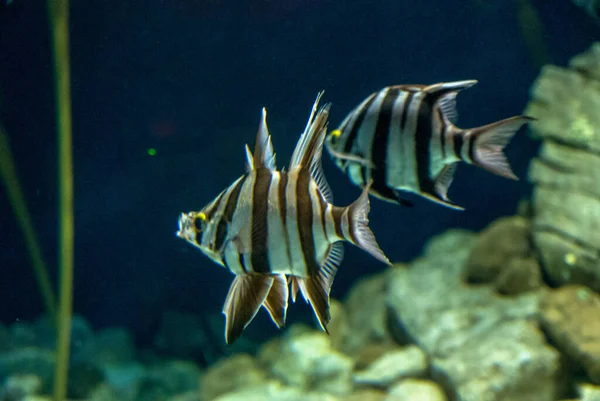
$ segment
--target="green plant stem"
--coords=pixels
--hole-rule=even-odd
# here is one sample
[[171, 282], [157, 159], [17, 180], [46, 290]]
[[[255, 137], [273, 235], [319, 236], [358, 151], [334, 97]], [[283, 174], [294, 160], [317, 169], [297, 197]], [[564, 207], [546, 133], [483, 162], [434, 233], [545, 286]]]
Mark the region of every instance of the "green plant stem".
[[72, 310], [72, 300], [74, 249], [73, 196], [71, 105], [70, 92], [69, 39], [68, 10], [69, 4], [68, 0], [49, 0], [49, 15], [54, 53], [58, 139], [58, 165], [59, 174], [58, 178], [59, 196], [59, 255], [60, 277], [60, 292], [57, 351], [55, 372], [54, 395], [54, 401], [65, 401], [67, 392], [70, 334]]
[[2, 126], [0, 124], [0, 177], [5, 186], [8, 197], [18, 224], [24, 236], [26, 246], [47, 313], [55, 320], [56, 306], [56, 299], [39, 243], [32, 223], [31, 216], [28, 211], [16, 170], [11, 151], [8, 138]]

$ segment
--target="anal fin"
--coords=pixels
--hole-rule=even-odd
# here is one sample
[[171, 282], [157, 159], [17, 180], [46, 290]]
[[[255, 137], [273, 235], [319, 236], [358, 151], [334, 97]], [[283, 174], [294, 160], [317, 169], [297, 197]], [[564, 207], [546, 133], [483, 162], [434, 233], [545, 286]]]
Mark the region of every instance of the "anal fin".
[[439, 197], [445, 201], [450, 202], [447, 196], [448, 190], [453, 180], [456, 169], [458, 163], [452, 163], [444, 166], [436, 178], [434, 182], [434, 188]]
[[274, 276], [274, 280], [270, 290], [263, 304], [265, 308], [269, 313], [274, 323], [275, 323], [279, 329], [285, 325], [289, 293], [287, 280], [284, 274], [281, 274]]
[[231, 344], [240, 336], [244, 329], [253, 319], [261, 306], [265, 302], [275, 280], [273, 276], [269, 276], [256, 274], [241, 274], [236, 276], [229, 290], [223, 309], [223, 313], [226, 319], [225, 330], [225, 340], [227, 344]]
[[306, 278], [292, 277], [292, 287], [299, 289], [306, 301], [311, 305], [320, 325], [325, 332], [329, 334], [327, 324], [330, 320], [329, 306], [330, 304], [330, 292], [333, 281], [337, 272], [337, 269], [343, 258], [344, 253], [343, 242], [339, 241], [331, 245], [327, 252], [327, 254], [320, 270], [314, 275]]

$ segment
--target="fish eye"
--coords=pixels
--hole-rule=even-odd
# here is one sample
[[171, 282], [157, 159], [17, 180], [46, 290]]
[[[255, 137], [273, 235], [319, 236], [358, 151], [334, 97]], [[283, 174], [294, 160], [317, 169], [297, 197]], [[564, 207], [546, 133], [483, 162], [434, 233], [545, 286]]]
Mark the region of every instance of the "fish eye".
[[205, 227], [206, 222], [207, 218], [205, 214], [201, 212], [195, 217], [194, 222], [194, 226], [197, 231], [202, 231]]
[[340, 136], [341, 136], [341, 131], [339, 130], [334, 130], [330, 133], [329, 137], [329, 140], [332, 145], [336, 145], [335, 144]]

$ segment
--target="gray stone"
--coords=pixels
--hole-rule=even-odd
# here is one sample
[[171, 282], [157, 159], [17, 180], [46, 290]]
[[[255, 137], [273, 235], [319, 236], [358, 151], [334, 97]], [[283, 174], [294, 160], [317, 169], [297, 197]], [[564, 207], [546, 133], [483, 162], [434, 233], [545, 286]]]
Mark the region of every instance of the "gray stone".
[[427, 362], [425, 354], [416, 346], [408, 346], [408, 347], [389, 352], [383, 355], [364, 370], [354, 373], [354, 383], [371, 385], [379, 387], [387, 387], [401, 379], [411, 377], [420, 377], [424, 375], [427, 369]]
[[556, 284], [584, 284], [600, 292], [600, 112], [600, 42], [595, 44], [587, 51], [573, 58], [569, 68], [546, 66], [531, 88], [531, 100], [524, 113], [538, 118], [531, 126], [531, 134], [544, 140], [538, 157], [532, 161], [529, 171], [529, 179], [534, 185], [531, 208], [533, 219], [532, 235], [534, 244], [548, 277]]
[[534, 320], [537, 315], [542, 290], [513, 297], [500, 296], [489, 286], [467, 286], [461, 279], [461, 272], [470, 253], [474, 238], [473, 234], [461, 231], [452, 230], [430, 241], [423, 256], [406, 268], [394, 268], [391, 275], [388, 302], [398, 323], [431, 359], [433, 377], [454, 391], [453, 396], [463, 400], [490, 401], [553, 401], [557, 390], [556, 377], [559, 366], [559, 353], [547, 345]]
[[438, 384], [429, 380], [407, 379], [397, 384], [390, 389], [388, 395], [383, 401], [446, 401], [447, 399], [444, 393]]
[[219, 361], [210, 368], [201, 378], [201, 392], [203, 401], [210, 401], [222, 395], [242, 389], [264, 384], [267, 379], [265, 372], [261, 369], [250, 355], [243, 354], [239, 354]]
[[582, 286], [569, 285], [552, 291], [544, 298], [541, 311], [541, 322], [548, 335], [558, 348], [571, 358], [571, 360], [585, 371], [591, 380], [600, 385], [600, 296], [587, 288]]
[[215, 399], [215, 401], [297, 401], [341, 401], [340, 399], [330, 394], [325, 393], [309, 392], [303, 391], [296, 388], [283, 386], [275, 381], [272, 381], [262, 385], [243, 389], [223, 395]]
[[349, 332], [353, 334], [346, 337], [341, 349], [348, 355], [357, 355], [362, 348], [368, 344], [373, 343], [382, 343], [391, 344], [393, 342], [386, 325], [386, 292], [388, 281], [387, 273], [383, 273], [365, 277], [352, 287], [344, 303], [345, 309], [348, 315]]
[[353, 361], [347, 356], [337, 351], [332, 347], [330, 339], [326, 334], [320, 331], [301, 331], [294, 333], [293, 331], [285, 336], [279, 344], [279, 357], [270, 365], [270, 370], [273, 376], [279, 379], [285, 384], [307, 391], [323, 392], [341, 396], [351, 393], [353, 385], [352, 378]]

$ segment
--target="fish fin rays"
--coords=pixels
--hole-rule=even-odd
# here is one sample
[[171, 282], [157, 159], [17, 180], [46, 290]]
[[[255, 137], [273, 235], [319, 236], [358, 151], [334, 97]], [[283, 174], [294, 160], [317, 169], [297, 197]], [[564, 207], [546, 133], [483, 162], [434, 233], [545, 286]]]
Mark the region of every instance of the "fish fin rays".
[[229, 290], [223, 309], [223, 313], [226, 319], [225, 330], [225, 340], [227, 344], [233, 343], [242, 333], [245, 327], [252, 321], [256, 314], [267, 298], [275, 279], [271, 276], [252, 274], [236, 275], [236, 276]]
[[474, 146], [472, 163], [493, 173], [510, 179], [519, 180], [512, 171], [508, 162], [503, 152], [504, 147], [507, 145], [518, 129], [526, 123], [533, 120], [532, 118], [523, 116], [516, 116], [474, 129], [472, 133], [475, 137], [473, 146]]
[[424, 192], [420, 192], [420, 195], [424, 197], [429, 200], [455, 210], [463, 211], [464, 207], [454, 203], [448, 199], [442, 199], [440, 195], [432, 193]]
[[440, 111], [445, 120], [453, 124], [455, 124], [458, 119], [458, 114], [456, 106], [456, 100], [457, 92], [451, 92], [441, 97], [438, 103]]
[[454, 178], [454, 174], [455, 174], [458, 163], [452, 163], [444, 166], [436, 178], [434, 182], [434, 189], [436, 193], [439, 197], [445, 201], [450, 202], [447, 195], [448, 190]]
[[264, 167], [270, 170], [276, 170], [276, 157], [271, 138], [266, 121], [266, 108], [263, 108], [261, 115], [261, 121], [260, 121], [255, 144], [254, 155], [252, 155], [249, 148], [246, 144], [246, 156], [247, 170], [249, 171]]
[[370, 209], [370, 204], [368, 194], [372, 183], [372, 179], [364, 188], [358, 199], [348, 207], [349, 214], [348, 219], [352, 221], [351, 227], [353, 227], [352, 237], [356, 240], [355, 245], [356, 245], [370, 254], [377, 259], [386, 264], [391, 265], [389, 260], [378, 245], [375, 237], [368, 225], [368, 216]]
[[329, 334], [327, 326], [330, 320], [330, 315], [329, 311], [330, 303], [330, 292], [337, 270], [343, 259], [344, 251], [343, 242], [339, 241], [330, 245], [324, 262], [321, 268], [315, 275], [308, 277], [290, 277], [292, 288], [292, 298], [294, 302], [298, 291], [299, 290], [306, 302], [310, 304], [320, 325], [325, 332]]
[[468, 88], [474, 85], [479, 81], [476, 80], [462, 80], [464, 81], [459, 81], [438, 83], [426, 86], [422, 90], [429, 94], [436, 94], [439, 96], [443, 96], [449, 93], [453, 92], [457, 92]]
[[290, 164], [290, 170], [303, 167], [308, 168], [312, 177], [317, 184], [326, 201], [331, 203], [333, 200], [332, 192], [322, 170], [322, 154], [327, 128], [330, 104], [326, 104], [318, 110], [318, 104], [323, 94], [323, 91], [319, 92], [315, 101], [308, 121], [304, 131], [294, 151]]
[[438, 83], [424, 87], [423, 90], [427, 95], [432, 96], [438, 102], [438, 106], [443, 116], [448, 122], [453, 123], [457, 122], [458, 116], [456, 105], [456, 97], [459, 91], [466, 89], [476, 84], [477, 80], [465, 80], [461, 81]]
[[274, 277], [273, 284], [262, 306], [269, 312], [271, 318], [278, 328], [281, 328], [285, 325], [289, 294], [287, 279], [284, 274], [279, 274]]

